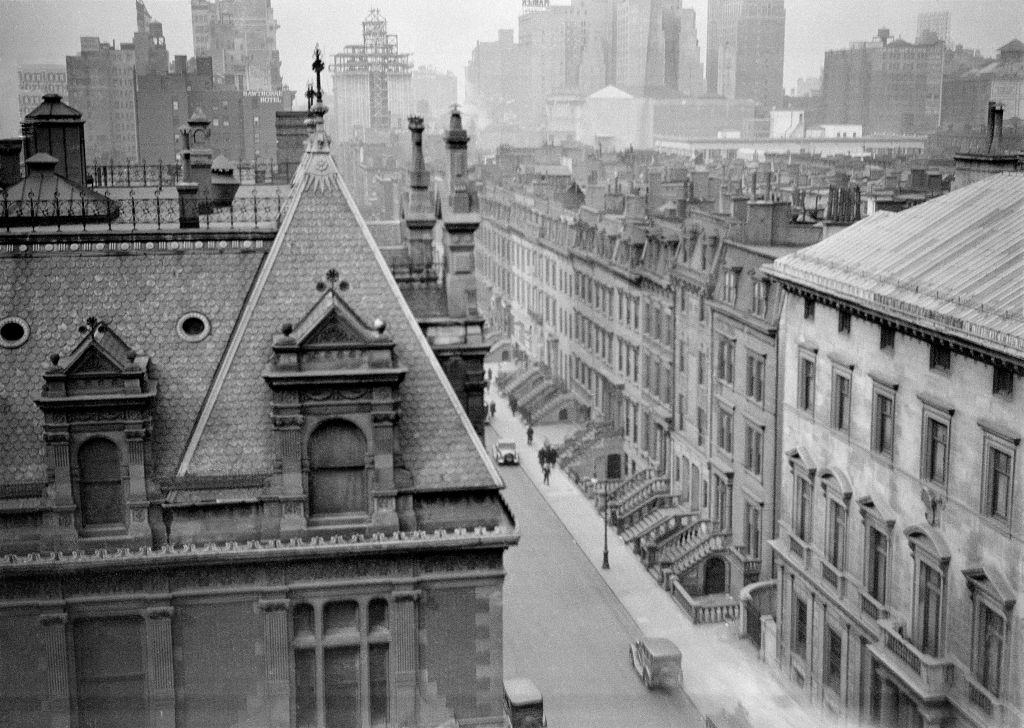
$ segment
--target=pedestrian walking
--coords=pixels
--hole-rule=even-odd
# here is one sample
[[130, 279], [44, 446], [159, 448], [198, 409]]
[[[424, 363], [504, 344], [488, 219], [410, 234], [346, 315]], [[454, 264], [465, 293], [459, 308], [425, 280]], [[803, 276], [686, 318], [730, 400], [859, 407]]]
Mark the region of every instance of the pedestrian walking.
[[490, 416], [493, 422], [496, 411], [496, 403], [492, 400], [489, 405], [489, 410]]
[[543, 466], [543, 485], [550, 485], [549, 481], [551, 470], [551, 463], [545, 462]]
[[533, 430], [532, 424], [529, 424], [526, 432], [527, 434], [527, 444], [532, 446], [533, 442], [534, 428]]
[[509, 397], [509, 404], [510, 410], [514, 417], [516, 413], [518, 408], [518, 403], [517, 399], [513, 396], [514, 397]]

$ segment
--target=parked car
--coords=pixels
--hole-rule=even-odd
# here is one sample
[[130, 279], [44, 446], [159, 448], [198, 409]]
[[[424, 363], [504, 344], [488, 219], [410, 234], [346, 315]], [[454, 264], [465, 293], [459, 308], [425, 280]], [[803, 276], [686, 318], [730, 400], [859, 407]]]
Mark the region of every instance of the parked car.
[[671, 640], [660, 638], [645, 637], [632, 643], [629, 650], [630, 659], [634, 668], [648, 689], [678, 685], [681, 679], [681, 651]]
[[500, 465], [514, 465], [519, 464], [519, 457], [515, 441], [499, 441], [494, 444], [493, 452], [496, 463]]
[[542, 695], [534, 683], [526, 678], [509, 678], [504, 681], [504, 696], [505, 728], [542, 728], [548, 724], [544, 715]]

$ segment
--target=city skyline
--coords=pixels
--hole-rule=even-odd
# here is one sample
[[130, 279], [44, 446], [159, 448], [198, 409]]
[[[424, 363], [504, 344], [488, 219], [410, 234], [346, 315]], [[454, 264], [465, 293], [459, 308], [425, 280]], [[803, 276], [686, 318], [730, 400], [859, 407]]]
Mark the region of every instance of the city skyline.
[[[359, 40], [360, 23], [371, 7], [379, 7], [404, 49], [412, 53], [414, 63], [453, 71], [462, 80], [473, 47], [480, 41], [494, 41], [500, 28], [517, 28], [522, 8], [520, 0], [494, 0], [483, 13], [470, 3], [424, 0], [413, 5], [396, 0], [369, 3], [320, 0], [277, 0], [274, 4], [284, 83], [300, 91], [308, 80], [309, 48], [318, 42], [328, 56]], [[820, 76], [825, 51], [847, 47], [852, 42], [870, 40], [879, 27], [888, 27], [894, 36], [914, 40], [918, 12], [950, 11], [952, 40], [990, 55], [1012, 38], [1024, 36], [1024, 15], [1013, 0], [991, 0], [982, 10], [977, 4], [950, 0], [935, 0], [892, 3], [876, 0], [811, 2], [807, 0], [787, 0], [784, 88], [789, 92], [800, 78]], [[11, 76], [17, 63], [57, 62], [77, 51], [79, 35], [96, 35], [119, 42], [130, 42], [136, 18], [131, 0], [94, 0], [83, 4], [66, 0], [0, 0], [0, 17], [12, 12], [13, 23], [0, 23], [0, 72]], [[152, 0], [146, 4], [152, 17], [163, 24], [170, 54], [193, 54], [191, 19], [188, 4], [169, 0]], [[683, 4], [696, 12], [698, 38], [702, 53], [707, 47], [707, 3], [698, 1]], [[64, 22], [59, 26], [43, 22], [37, 31], [31, 27], [31, 19], [45, 20], [59, 15]], [[454, 13], [459, 15], [460, 34], [451, 34], [446, 19]], [[821, 27], [827, 22], [839, 32], [822, 34]], [[52, 41], [47, 51], [43, 30]], [[317, 17], [315, 28], [310, 27], [309, 18]]]

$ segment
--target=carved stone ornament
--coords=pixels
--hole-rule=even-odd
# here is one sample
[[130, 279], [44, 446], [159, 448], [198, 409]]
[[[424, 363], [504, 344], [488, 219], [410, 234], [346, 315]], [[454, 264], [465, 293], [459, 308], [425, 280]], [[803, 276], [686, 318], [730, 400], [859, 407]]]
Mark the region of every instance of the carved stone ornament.
[[926, 486], [921, 489], [921, 499], [925, 506], [925, 514], [926, 522], [931, 526], [935, 527], [940, 525], [940, 512], [945, 503], [945, 495]]

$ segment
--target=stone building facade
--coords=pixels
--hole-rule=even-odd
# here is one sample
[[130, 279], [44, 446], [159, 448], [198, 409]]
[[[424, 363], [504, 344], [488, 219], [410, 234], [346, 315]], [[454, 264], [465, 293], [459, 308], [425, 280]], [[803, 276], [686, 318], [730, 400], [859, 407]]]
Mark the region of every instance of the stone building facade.
[[248, 724], [267, 726], [435, 726], [449, 720], [483, 727], [502, 725], [502, 553], [518, 539], [512, 516], [500, 495], [502, 484], [330, 157], [321, 108], [276, 231], [210, 228], [164, 232], [94, 230], [1, 236], [0, 372], [6, 419], [0, 458], [0, 655], [0, 712], [8, 726], [198, 726]]
[[772, 541], [777, 581], [777, 658], [782, 672], [843, 722], [899, 726], [1020, 726], [1024, 721], [1024, 622], [1021, 617], [1024, 516], [1020, 507], [1021, 380], [1024, 349], [1020, 319], [1020, 267], [1007, 241], [1021, 225], [1024, 175], [1002, 173], [898, 214], [879, 213], [813, 247], [779, 259], [765, 269], [771, 281], [785, 289], [779, 328], [781, 452], [776, 539]]

